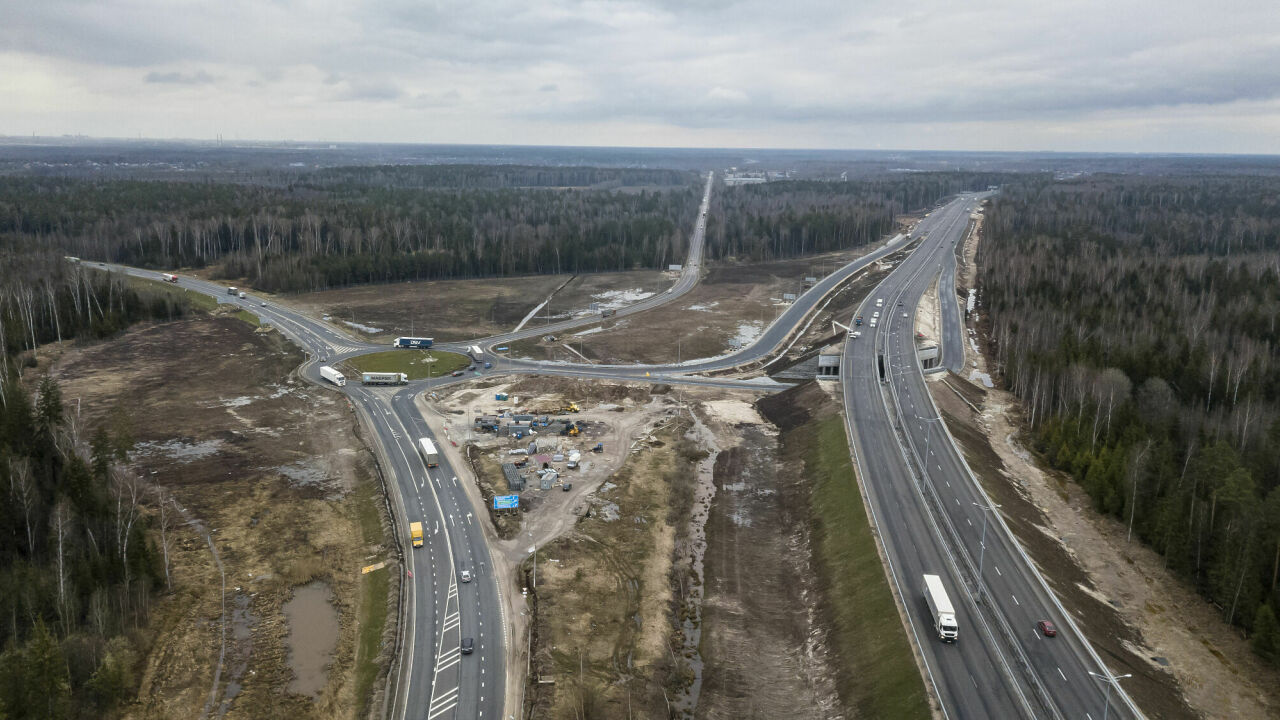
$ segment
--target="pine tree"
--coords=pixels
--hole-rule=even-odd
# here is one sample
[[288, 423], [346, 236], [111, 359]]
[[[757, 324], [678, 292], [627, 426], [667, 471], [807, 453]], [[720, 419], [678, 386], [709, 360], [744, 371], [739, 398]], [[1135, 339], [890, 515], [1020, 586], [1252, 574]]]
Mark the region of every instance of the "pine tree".
[[1280, 665], [1280, 624], [1277, 619], [1269, 604], [1263, 604], [1258, 607], [1254, 620], [1251, 644], [1254, 652], [1272, 664]]

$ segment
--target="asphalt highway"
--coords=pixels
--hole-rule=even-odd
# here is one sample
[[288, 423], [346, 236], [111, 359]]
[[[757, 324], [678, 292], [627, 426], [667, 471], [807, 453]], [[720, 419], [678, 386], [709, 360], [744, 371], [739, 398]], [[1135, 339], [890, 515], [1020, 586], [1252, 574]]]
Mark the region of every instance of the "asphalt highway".
[[[750, 346], [720, 357], [675, 364], [615, 366], [532, 362], [493, 354], [492, 347], [525, 337], [561, 332], [600, 321], [594, 315], [464, 343], [441, 343], [436, 347], [458, 351], [479, 343], [495, 366], [491, 374], [520, 373], [736, 387], [767, 391], [783, 387], [768, 380], [726, 380], [693, 375], [764, 360], [786, 342], [841, 284], [876, 261], [921, 242], [864, 304], [860, 314], [882, 313], [878, 329], [863, 325], [861, 338], [847, 340], [842, 365], [847, 422], [859, 468], [898, 592], [906, 601], [911, 630], [947, 717], [1101, 717], [1103, 688], [1086, 674], [1101, 663], [1047, 588], [998, 516], [973, 505], [990, 505], [956, 451], [929, 398], [916, 359], [911, 319], [921, 295], [940, 272], [942, 364], [956, 370], [963, 366], [963, 327], [954, 294], [954, 244], [968, 227], [968, 215], [979, 196], [965, 195], [927, 216], [909, 237], [901, 236], [823, 278], [783, 312]], [[342, 389], [371, 431], [388, 475], [406, 559], [408, 619], [403, 633], [393, 718], [500, 718], [503, 712], [507, 623], [483, 534], [470, 502], [443, 452], [438, 467], [427, 468], [417, 448], [417, 438], [431, 437], [441, 449], [450, 439], [434, 437], [412, 401], [427, 385], [419, 380], [403, 388], [374, 388], [351, 382]], [[298, 344], [310, 356], [300, 372], [319, 383], [318, 365], [387, 348], [354, 339], [328, 323], [259, 298], [227, 295], [226, 286], [182, 276], [177, 285], [250, 310]], [[925, 573], [941, 574], [960, 615], [960, 641], [952, 646], [937, 642], [920, 596], [920, 577]], [[654, 308], [686, 294], [700, 279], [706, 214], [713, 177], [709, 175], [683, 272], [671, 290], [617, 311], [620, 317]], [[427, 529], [424, 548], [412, 549], [406, 524], [421, 519]], [[1054, 620], [1064, 632], [1052, 640], [1037, 634], [1034, 625], [1040, 619]], [[1111, 717], [1136, 715], [1127, 699], [1112, 692]], [[476, 653], [463, 657], [458, 649], [462, 638], [474, 638]], [[157, 272], [111, 265], [113, 269], [155, 279]], [[432, 387], [470, 381], [470, 376], [431, 380]], [[887, 384], [880, 381], [879, 356], [884, 355]], [[463, 569], [474, 577], [462, 583]]]
[[[922, 238], [921, 246], [878, 287], [860, 310], [865, 317], [881, 312], [877, 329], [864, 326], [862, 338], [846, 340], [842, 371], [848, 429], [881, 542], [893, 570], [892, 579], [905, 602], [910, 627], [946, 716], [959, 718], [1038, 717], [1101, 719], [1105, 688], [1087, 673], [1102, 672], [1101, 662], [1071, 618], [1063, 610], [998, 515], [960, 457], [926, 389], [916, 353], [913, 322], [916, 305], [938, 273], [952, 270], [954, 242], [966, 231], [975, 196], [965, 195], [933, 213], [915, 229]], [[956, 644], [943, 644], [935, 635], [920, 586], [925, 573], [940, 575], [957, 610], [960, 633]], [[1112, 688], [1108, 717], [1134, 717], [1135, 708]], [[1061, 629], [1057, 638], [1044, 637], [1035, 626], [1038, 620], [1051, 620]], [[943, 346], [963, 342], [957, 314], [955, 332], [944, 332]]]

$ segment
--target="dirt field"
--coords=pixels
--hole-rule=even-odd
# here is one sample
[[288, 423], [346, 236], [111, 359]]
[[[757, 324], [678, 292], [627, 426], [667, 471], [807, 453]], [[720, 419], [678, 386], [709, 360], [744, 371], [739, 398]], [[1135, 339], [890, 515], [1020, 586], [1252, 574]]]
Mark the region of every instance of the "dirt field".
[[581, 361], [582, 357], [563, 347], [566, 343], [590, 360], [608, 363], [634, 362], [650, 363], [713, 357], [750, 343], [788, 306], [781, 300], [784, 293], [801, 294], [804, 277], [821, 277], [871, 249], [860, 249], [771, 263], [741, 264], [718, 263], [710, 265], [701, 283], [687, 295], [668, 305], [640, 315], [602, 322], [571, 334], [559, 336], [552, 344], [536, 339], [514, 344], [512, 353], [536, 359]]
[[659, 717], [665, 706], [664, 696], [681, 688], [688, 666], [667, 651], [672, 628], [671, 607], [673, 600], [670, 580], [676, 534], [668, 516], [673, 495], [679, 494], [678, 484], [690, 484], [690, 467], [697, 457], [697, 450], [681, 440], [689, 421], [667, 422], [593, 498], [594, 509], [578, 521], [572, 533], [550, 543], [540, 551], [535, 598], [533, 671], [535, 680], [528, 703], [537, 717], [622, 717], [632, 713], [640, 717]]
[[834, 683], [834, 671], [825, 642], [826, 633], [817, 620], [819, 602], [810, 555], [808, 496], [803, 477], [780, 466], [777, 430], [745, 405], [746, 413], [735, 413], [719, 404], [704, 404], [707, 424], [716, 429], [716, 438], [722, 449], [714, 461], [714, 497], [707, 522], [706, 595], [702, 615], [701, 649], [705, 667], [696, 717], [712, 719], [789, 717], [801, 720], [840, 717]]
[[[132, 459], [144, 479], [171, 492], [184, 517], [172, 555], [173, 590], [158, 597], [148, 631], [155, 642], [141, 669], [139, 700], [127, 713], [136, 718], [240, 718], [353, 717], [358, 713], [377, 667], [367, 653], [357, 660], [357, 639], [371, 629], [357, 627], [363, 612], [361, 566], [387, 557], [371, 458], [358, 441], [351, 413], [334, 395], [303, 384], [289, 375], [301, 356], [275, 334], [263, 334], [232, 316], [198, 318], [132, 330], [116, 340], [65, 353], [52, 369], [70, 405], [92, 419], [128, 423], [137, 442]], [[282, 609], [297, 587], [315, 581], [315, 596], [329, 597], [337, 615], [336, 637], [319, 639], [317, 653], [330, 648], [328, 675], [317, 676], [318, 663], [297, 659], [306, 677], [295, 677], [287, 638], [290, 630]], [[315, 616], [316, 607], [301, 601], [290, 610], [305, 622]], [[290, 685], [296, 688], [319, 687], [313, 696], [290, 691]], [[225, 621], [225, 659], [219, 663]]]
[[659, 292], [670, 286], [675, 277], [654, 270], [572, 276], [568, 275], [525, 276], [510, 278], [433, 281], [372, 285], [284, 296], [277, 301], [320, 315], [329, 315], [332, 323], [353, 334], [373, 340], [385, 340], [404, 335], [432, 336], [438, 341], [456, 341], [511, 331], [555, 290], [554, 299], [529, 322], [533, 325], [587, 312], [592, 302], [608, 303]]

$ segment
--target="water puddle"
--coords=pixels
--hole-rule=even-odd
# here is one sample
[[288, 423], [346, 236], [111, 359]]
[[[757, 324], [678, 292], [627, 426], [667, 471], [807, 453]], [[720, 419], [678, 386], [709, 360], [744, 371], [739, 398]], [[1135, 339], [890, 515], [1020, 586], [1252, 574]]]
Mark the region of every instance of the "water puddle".
[[325, 583], [316, 581], [295, 589], [293, 597], [282, 607], [289, 630], [286, 644], [288, 651], [288, 664], [295, 676], [289, 686], [290, 692], [317, 698], [326, 685], [328, 666], [337, 643], [339, 628], [337, 611], [331, 603], [331, 591]]

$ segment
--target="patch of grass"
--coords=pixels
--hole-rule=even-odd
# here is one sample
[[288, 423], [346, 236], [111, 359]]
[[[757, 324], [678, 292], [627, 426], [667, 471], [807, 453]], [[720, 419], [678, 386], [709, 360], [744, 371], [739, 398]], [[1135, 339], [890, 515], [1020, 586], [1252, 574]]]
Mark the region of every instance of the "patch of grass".
[[387, 599], [392, 569], [388, 567], [362, 576], [361, 585], [361, 604], [355, 673], [355, 695], [361, 707], [360, 717], [364, 715], [372, 695], [373, 686], [379, 672], [378, 657], [383, 630], [387, 616]]
[[[387, 567], [362, 576], [360, 583], [360, 597], [355, 667], [355, 695], [360, 711], [357, 716], [363, 717], [367, 712], [367, 705], [373, 695], [372, 690], [380, 668], [378, 659], [383, 632], [387, 617], [391, 567]], [[379, 509], [379, 498], [376, 485], [373, 481], [364, 481], [354, 494], [354, 510], [364, 542], [368, 544], [380, 544], [385, 540]]]
[[260, 318], [255, 314], [247, 310], [239, 310], [235, 316], [239, 319], [254, 327], [260, 327], [261, 323]]
[[455, 370], [464, 369], [470, 365], [470, 359], [463, 355], [447, 352], [428, 350], [399, 349], [364, 355], [349, 360], [344, 363], [354, 368], [359, 372], [397, 372], [406, 373], [411, 380], [428, 378], [428, 371], [432, 378], [447, 376]]
[[844, 666], [837, 690], [846, 704], [862, 717], [929, 718], [928, 697], [882, 566], [856, 484], [842, 417], [832, 414], [806, 423], [785, 435], [784, 442], [804, 459], [805, 471], [812, 485], [811, 500], [819, 560], [819, 574], [834, 624], [833, 645]]
[[165, 292], [177, 298], [184, 298], [193, 309], [209, 312], [216, 308], [217, 304], [216, 299], [206, 294], [184, 289], [176, 285], [164, 282], [158, 279], [152, 279], [130, 276], [127, 281], [132, 287], [154, 293], [158, 291]]

